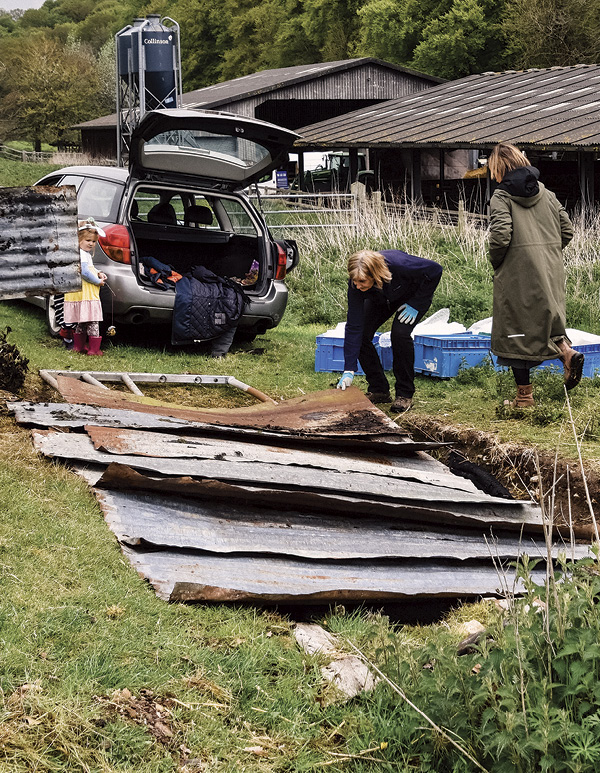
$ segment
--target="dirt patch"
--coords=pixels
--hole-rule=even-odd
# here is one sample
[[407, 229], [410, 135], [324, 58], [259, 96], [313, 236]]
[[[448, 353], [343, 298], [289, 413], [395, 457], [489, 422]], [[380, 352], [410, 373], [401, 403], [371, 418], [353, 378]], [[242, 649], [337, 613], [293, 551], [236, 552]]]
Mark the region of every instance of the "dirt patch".
[[174, 735], [171, 725], [173, 713], [169, 705], [173, 703], [169, 698], [160, 698], [154, 694], [152, 690], [142, 688], [136, 697], [128, 688], [115, 691], [111, 696], [97, 696], [95, 700], [104, 707], [109, 715], [116, 714], [125, 721], [130, 721], [144, 727], [154, 739], [162, 743], [170, 744]]
[[[587, 487], [596, 518], [600, 499], [600, 468], [592, 464], [585, 465], [584, 476], [577, 460], [558, 458], [554, 454], [514, 443], [501, 443], [495, 435], [469, 427], [446, 424], [433, 417], [414, 414], [406, 419], [405, 425], [415, 440], [433, 440], [453, 443], [454, 448], [495, 477], [518, 499], [525, 499], [530, 496], [539, 502], [542, 494], [547, 502], [553, 494], [555, 519], [559, 526], [568, 526], [570, 517], [575, 525], [591, 525], [593, 521], [588, 502]], [[435, 454], [445, 464], [449, 452], [444, 449]]]

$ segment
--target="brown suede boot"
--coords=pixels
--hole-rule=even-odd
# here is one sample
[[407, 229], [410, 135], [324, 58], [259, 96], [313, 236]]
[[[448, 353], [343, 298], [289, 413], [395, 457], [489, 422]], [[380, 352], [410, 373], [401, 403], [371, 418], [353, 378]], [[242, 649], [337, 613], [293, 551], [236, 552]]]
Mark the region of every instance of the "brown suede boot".
[[533, 407], [535, 404], [533, 397], [533, 387], [530, 383], [529, 385], [517, 385], [517, 396], [513, 401], [505, 400], [503, 405], [515, 408], [522, 408]]
[[563, 363], [564, 369], [564, 385], [568, 391], [578, 385], [581, 380], [585, 358], [583, 354], [572, 348], [564, 338], [558, 345], [561, 352], [560, 358]]

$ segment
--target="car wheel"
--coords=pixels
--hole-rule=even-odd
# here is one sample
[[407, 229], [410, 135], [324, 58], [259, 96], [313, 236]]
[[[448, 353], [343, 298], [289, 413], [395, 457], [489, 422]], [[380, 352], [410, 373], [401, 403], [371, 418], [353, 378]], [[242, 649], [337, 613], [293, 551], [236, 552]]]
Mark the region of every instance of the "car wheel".
[[49, 333], [53, 337], [59, 337], [60, 333], [60, 327], [57, 322], [54, 305], [54, 296], [49, 296], [46, 301], [46, 321]]

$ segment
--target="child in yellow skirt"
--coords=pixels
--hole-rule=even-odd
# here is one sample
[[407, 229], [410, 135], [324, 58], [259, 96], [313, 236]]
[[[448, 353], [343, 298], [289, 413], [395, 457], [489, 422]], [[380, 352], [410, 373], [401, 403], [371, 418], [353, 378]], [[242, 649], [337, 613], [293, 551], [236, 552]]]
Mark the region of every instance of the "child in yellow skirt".
[[64, 322], [69, 323], [77, 323], [73, 336], [74, 341], [73, 350], [90, 355], [103, 355], [100, 349], [101, 339], [99, 328], [99, 323], [103, 318], [99, 293], [107, 278], [106, 274], [97, 270], [94, 266], [92, 260], [98, 236], [105, 236], [105, 232], [96, 224], [92, 217], [78, 222], [78, 233], [80, 252], [82, 283], [82, 288], [79, 292], [66, 293], [64, 297]]

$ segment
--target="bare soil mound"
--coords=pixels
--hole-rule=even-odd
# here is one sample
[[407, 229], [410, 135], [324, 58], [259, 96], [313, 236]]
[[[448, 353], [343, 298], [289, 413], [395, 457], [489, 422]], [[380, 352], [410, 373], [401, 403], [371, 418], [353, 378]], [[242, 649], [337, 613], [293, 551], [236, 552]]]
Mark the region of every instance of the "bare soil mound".
[[[585, 464], [583, 472], [577, 459], [558, 458], [555, 454], [514, 443], [501, 443], [495, 435], [469, 427], [446, 424], [433, 417], [413, 414], [403, 423], [416, 440], [426, 439], [449, 442], [467, 458], [491, 474], [506, 487], [515, 498], [522, 499], [531, 497], [538, 503], [543, 496], [546, 504], [554, 507], [554, 515], [557, 525], [567, 526], [570, 522], [579, 526], [593, 524], [592, 509], [597, 516], [600, 497], [600, 470], [597, 465]], [[447, 461], [448, 451], [443, 450], [436, 454], [443, 463]]]

